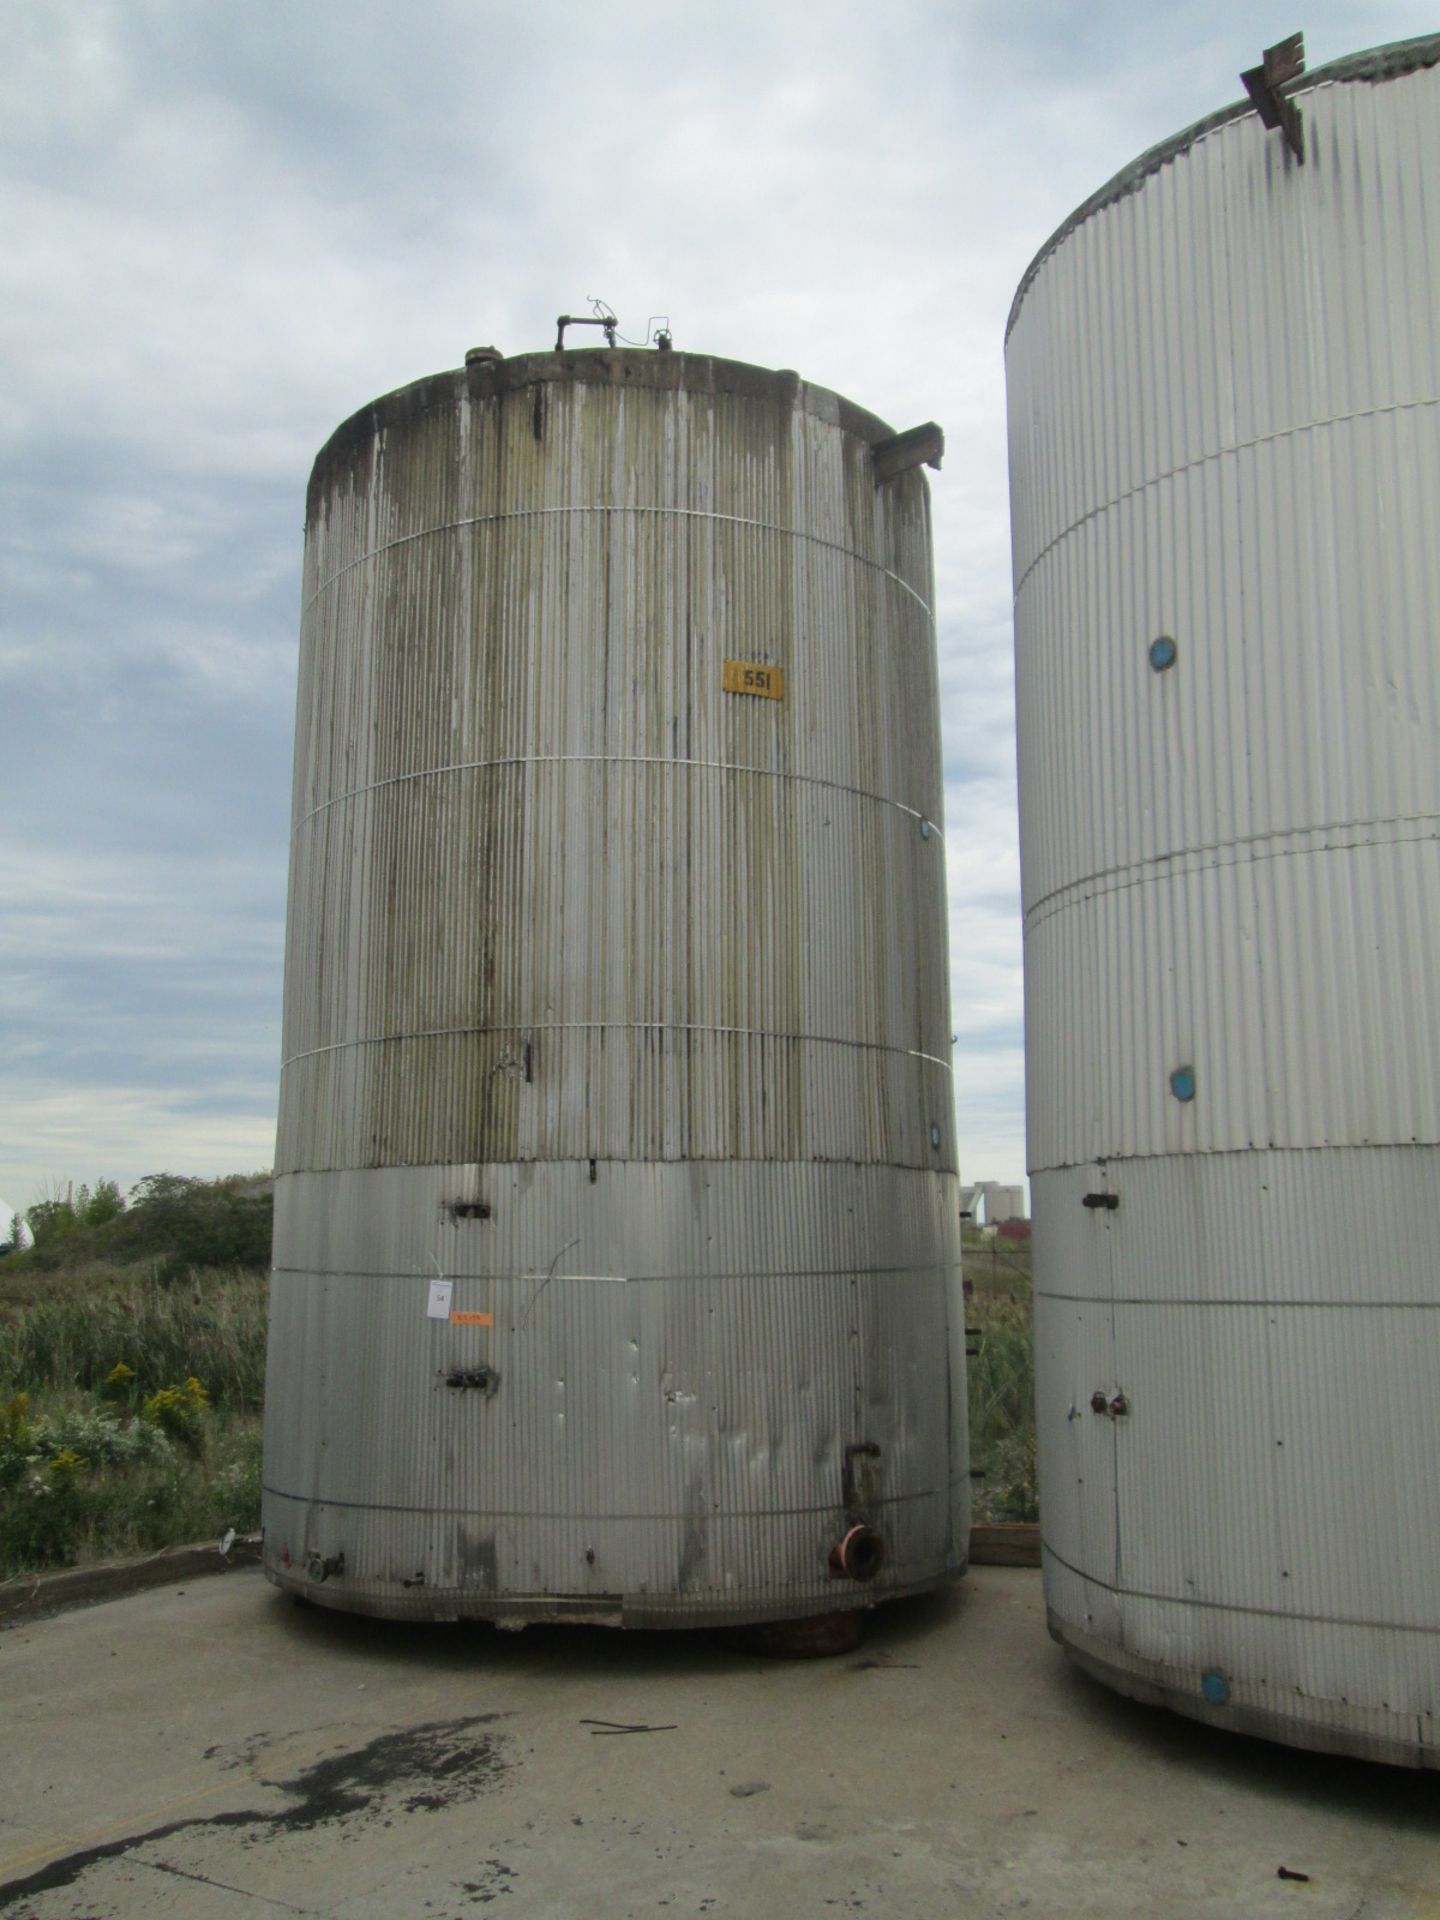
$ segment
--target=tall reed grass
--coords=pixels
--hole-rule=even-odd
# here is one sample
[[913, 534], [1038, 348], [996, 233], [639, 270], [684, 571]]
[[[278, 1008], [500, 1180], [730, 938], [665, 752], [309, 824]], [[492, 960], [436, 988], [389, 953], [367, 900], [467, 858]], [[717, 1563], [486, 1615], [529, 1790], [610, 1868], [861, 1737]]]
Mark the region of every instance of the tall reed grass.
[[97, 1391], [118, 1362], [135, 1371], [138, 1386], [149, 1393], [194, 1374], [202, 1380], [212, 1401], [236, 1411], [258, 1411], [263, 1399], [267, 1292], [267, 1275], [242, 1269], [197, 1271], [188, 1280], [165, 1282], [142, 1270], [120, 1268], [83, 1290], [58, 1291], [21, 1307], [0, 1308], [0, 1395], [45, 1389]]
[[1028, 1290], [1022, 1295], [986, 1292], [977, 1287], [966, 1309], [974, 1355], [969, 1365], [971, 1464], [982, 1476], [973, 1483], [976, 1518], [1030, 1522], [1039, 1519], [1035, 1450], [1034, 1379], [1031, 1309]]

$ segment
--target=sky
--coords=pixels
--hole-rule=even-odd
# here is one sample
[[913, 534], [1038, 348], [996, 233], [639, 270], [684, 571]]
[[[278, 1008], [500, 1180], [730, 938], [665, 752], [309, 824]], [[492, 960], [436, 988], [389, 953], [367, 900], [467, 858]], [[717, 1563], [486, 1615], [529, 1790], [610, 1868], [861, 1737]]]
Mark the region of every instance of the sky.
[[946, 430], [945, 466], [933, 477], [958, 1134], [963, 1178], [1017, 1180], [1025, 1171], [1022, 996], [1003, 356], [1007, 309], [1026, 263], [1070, 210], [1143, 149], [1240, 95], [1239, 70], [1300, 25], [1311, 65], [1434, 28], [1423, 7], [1352, 0], [1174, 0], [1161, 10], [1125, 0], [890, 0], [890, 5], [754, 0], [672, 7], [352, 0], [31, 0], [0, 11], [0, 813], [0, 1196], [20, 1208], [86, 1180], [258, 1170], [273, 1158], [304, 486], [314, 454], [339, 422], [373, 396], [460, 361], [474, 343], [522, 353], [551, 345], [555, 315], [603, 297], [637, 337], [651, 314], [669, 315], [677, 347], [801, 371], [903, 428], [933, 418]]

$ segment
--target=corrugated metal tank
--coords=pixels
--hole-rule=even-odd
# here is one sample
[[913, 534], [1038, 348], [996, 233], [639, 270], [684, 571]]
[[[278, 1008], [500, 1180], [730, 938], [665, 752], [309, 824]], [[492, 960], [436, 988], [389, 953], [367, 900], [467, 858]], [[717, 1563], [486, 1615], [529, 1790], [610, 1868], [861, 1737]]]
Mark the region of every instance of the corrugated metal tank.
[[1247, 107], [1234, 107], [1147, 154], [1079, 210], [1040, 254], [1017, 294], [1008, 347], [1040, 1463], [1046, 1590], [1052, 1629], [1082, 1663], [1128, 1694], [1296, 1744], [1433, 1767], [1440, 1692], [1440, 1002], [1434, 954], [1440, 918], [1440, 195], [1440, 40], [1430, 38], [1317, 69], [1294, 90], [1306, 124], [1303, 166]]
[[[806, 1617], [923, 1589], [959, 1572], [968, 1540], [968, 1488], [928, 486], [918, 470], [881, 480], [871, 452], [890, 432], [872, 416], [794, 376], [687, 354], [601, 350], [486, 359], [388, 395], [343, 425], [317, 459], [308, 498], [265, 1459], [265, 1557], [272, 1580], [332, 1606], [386, 1615], [689, 1625]], [[832, 1572], [829, 1554], [857, 1526], [880, 1537], [860, 1583]]]

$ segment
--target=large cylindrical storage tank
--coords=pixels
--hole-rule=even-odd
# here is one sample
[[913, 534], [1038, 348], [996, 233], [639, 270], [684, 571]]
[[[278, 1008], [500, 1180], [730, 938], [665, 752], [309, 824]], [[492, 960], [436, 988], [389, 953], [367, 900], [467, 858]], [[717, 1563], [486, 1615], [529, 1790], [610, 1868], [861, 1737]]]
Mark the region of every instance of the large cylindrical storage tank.
[[390, 1616], [684, 1625], [806, 1618], [936, 1586], [961, 1570], [969, 1531], [929, 488], [878, 419], [800, 378], [692, 354], [619, 350], [469, 356], [466, 367], [389, 394], [343, 425], [318, 457], [308, 496], [265, 1457], [265, 1560], [272, 1580], [330, 1606]]
[[1078, 210], [1031, 266], [1016, 298], [1008, 344], [1027, 1023], [1028, 1138], [1033, 1191], [1041, 1509], [1049, 1622], [1076, 1658], [1120, 1690], [1208, 1721], [1306, 1746], [1435, 1766], [1440, 1702], [1440, 837], [1440, 196], [1440, 38], [1338, 62], [1286, 89], [1303, 119], [1304, 162], [1246, 105], [1220, 114], [1145, 155]]

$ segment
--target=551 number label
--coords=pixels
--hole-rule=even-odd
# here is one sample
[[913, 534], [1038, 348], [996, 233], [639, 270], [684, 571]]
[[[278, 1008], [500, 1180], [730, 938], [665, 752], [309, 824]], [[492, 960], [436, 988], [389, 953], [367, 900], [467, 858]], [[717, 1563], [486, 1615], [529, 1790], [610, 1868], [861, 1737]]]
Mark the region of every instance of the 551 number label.
[[784, 674], [781, 668], [758, 663], [735, 660], [724, 660], [722, 686], [725, 692], [780, 700], [784, 699]]

